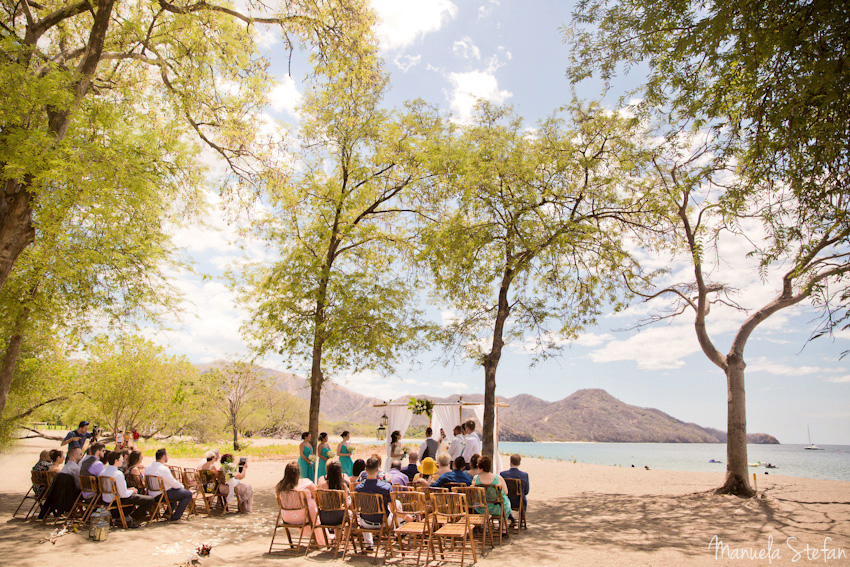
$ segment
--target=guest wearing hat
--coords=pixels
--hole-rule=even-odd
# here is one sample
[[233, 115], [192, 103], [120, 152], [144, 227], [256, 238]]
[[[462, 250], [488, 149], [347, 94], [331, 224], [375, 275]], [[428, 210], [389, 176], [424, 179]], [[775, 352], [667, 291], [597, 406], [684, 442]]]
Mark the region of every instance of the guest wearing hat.
[[218, 471], [219, 467], [217, 463], [218, 455], [219, 454], [218, 450], [210, 450], [205, 453], [204, 457], [205, 461], [199, 466], [199, 470], [203, 470]]
[[427, 457], [418, 465], [418, 474], [416, 474], [412, 482], [413, 484], [421, 486], [430, 486], [432, 482], [436, 481], [438, 477], [437, 473], [438, 471], [438, 467], [436, 462], [432, 457]]

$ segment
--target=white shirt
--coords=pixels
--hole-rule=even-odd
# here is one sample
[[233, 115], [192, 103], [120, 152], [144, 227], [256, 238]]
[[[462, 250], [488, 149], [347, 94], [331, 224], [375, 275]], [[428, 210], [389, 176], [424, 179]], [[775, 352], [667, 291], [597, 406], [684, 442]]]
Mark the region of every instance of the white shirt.
[[[170, 470], [165, 464], [156, 461], [145, 468], [145, 476], [153, 476], [160, 477], [165, 488], [167, 490], [175, 488], [180, 489], [184, 488], [184, 486], [174, 478]], [[148, 495], [156, 497], [162, 492], [159, 491], [149, 491]]]
[[463, 452], [465, 444], [464, 439], [461, 435], [457, 435], [459, 436], [454, 437], [449, 447], [448, 451], [453, 462], [458, 456], [461, 456]]
[[481, 454], [482, 444], [478, 436], [474, 432], [465, 437], [465, 446], [462, 454], [466, 463], [470, 463], [471, 457], [475, 454]]
[[[119, 496], [123, 499], [132, 496], [133, 492], [128, 489], [125, 478], [123, 473], [113, 465], [106, 466], [99, 476], [100, 477], [108, 476], [114, 478]], [[102, 496], [103, 501], [108, 503], [113, 501], [113, 495], [104, 493]]]

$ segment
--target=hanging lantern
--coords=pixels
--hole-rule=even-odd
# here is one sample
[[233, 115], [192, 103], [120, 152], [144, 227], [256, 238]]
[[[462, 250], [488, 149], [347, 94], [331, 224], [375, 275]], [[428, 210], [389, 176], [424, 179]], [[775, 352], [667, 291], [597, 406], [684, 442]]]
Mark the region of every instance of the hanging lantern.
[[385, 411], [381, 417], [380, 426], [385, 429], [388, 423], [388, 418]]

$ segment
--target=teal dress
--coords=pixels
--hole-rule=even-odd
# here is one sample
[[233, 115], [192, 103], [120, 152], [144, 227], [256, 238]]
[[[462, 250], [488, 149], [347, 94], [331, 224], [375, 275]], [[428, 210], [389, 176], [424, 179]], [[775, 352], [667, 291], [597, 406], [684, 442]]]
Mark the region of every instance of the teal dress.
[[[510, 502], [507, 494], [504, 490], [502, 493], [502, 505], [500, 507], [498, 503], [492, 502], [488, 502], [487, 505], [488, 511], [491, 516], [499, 516], [501, 512], [500, 508], [505, 508], [504, 509], [506, 516], [510, 516], [512, 511]], [[482, 485], [478, 476], [475, 477], [475, 486], [481, 486], [485, 487], [485, 491], [490, 492], [486, 487], [492, 486], [495, 487], [499, 485], [499, 476], [495, 477], [492, 482], [486, 485]], [[480, 510], [476, 509], [476, 513], [483, 513], [483, 506]], [[487, 494], [488, 499], [491, 495]]]
[[[300, 454], [298, 460], [301, 472], [301, 477], [313, 480], [313, 464], [303, 458]], [[304, 449], [304, 454], [309, 457], [312, 453], [312, 449], [308, 444]]]
[[326, 470], [327, 456], [331, 449], [326, 445], [320, 451], [322, 458], [318, 458], [318, 471], [317, 480], [322, 477], [326, 475]]
[[350, 451], [348, 447], [343, 443], [340, 448], [339, 460], [344, 474], [350, 476], [353, 474], [353, 463]]

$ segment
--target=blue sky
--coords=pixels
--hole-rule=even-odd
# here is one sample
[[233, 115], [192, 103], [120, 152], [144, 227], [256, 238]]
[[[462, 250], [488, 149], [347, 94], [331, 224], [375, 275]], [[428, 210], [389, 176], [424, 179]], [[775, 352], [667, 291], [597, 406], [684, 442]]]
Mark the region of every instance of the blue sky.
[[[524, 2], [421, 0], [372, 0], [381, 22], [377, 30], [392, 83], [386, 105], [399, 106], [406, 100], [421, 98], [463, 117], [478, 98], [511, 105], [532, 124], [571, 100], [572, 87], [564, 76], [569, 54], [559, 28], [569, 21], [572, 2], [549, 1]], [[582, 388], [602, 388], [627, 403], [659, 409], [683, 420], [725, 430], [726, 410], [725, 376], [700, 352], [689, 315], [638, 331], [626, 331], [651, 307], [640, 303], [625, 313], [606, 316], [557, 356], [533, 365], [533, 354], [521, 344], [507, 346], [499, 368], [497, 394], [508, 397], [525, 392], [547, 400], [558, 400]], [[773, 434], [785, 443], [806, 443], [806, 427], [810, 424], [814, 441], [820, 444], [850, 444], [850, 358], [839, 360], [840, 353], [850, 348], [850, 332], [807, 344], [815, 312], [802, 306], [776, 314], [756, 330], [747, 345], [748, 430]], [[148, 329], [146, 335], [198, 363], [248, 353], [238, 331], [243, 317], [221, 276], [225, 267], [241, 260], [240, 243], [252, 258], [264, 257], [260, 243], [241, 241], [229, 216], [217, 207], [219, 201], [212, 190], [208, 196], [213, 206], [205, 226], [193, 226], [176, 232], [175, 242], [197, 262], [198, 271], [213, 277], [174, 273], [174, 283], [187, 295], [186, 315], [168, 331]], [[383, 398], [406, 393], [439, 394], [483, 392], [483, 370], [461, 359], [447, 366], [432, 362], [435, 353], [425, 353], [412, 368], [401, 368], [391, 377], [370, 373], [336, 378], [341, 384], [358, 392]], [[261, 38], [281, 82], [270, 95], [268, 117], [291, 123], [306, 69], [296, 57], [291, 78], [286, 75], [287, 55], [274, 31], [265, 31]], [[772, 281], [762, 282], [743, 256], [744, 244], [730, 240], [721, 243], [725, 262], [715, 265], [714, 278], [731, 282], [741, 290], [738, 298], [746, 307], [759, 307], [773, 295]], [[721, 353], [728, 350], [732, 335], [743, 319], [741, 313], [720, 309], [710, 317], [709, 329]], [[604, 103], [616, 109], [617, 97], [640, 82], [639, 72], [618, 82]], [[649, 258], [650, 263], [687, 276], [687, 264], [679, 258]], [[581, 98], [599, 98], [601, 85], [592, 81], [575, 88]], [[263, 364], [280, 369], [289, 369], [288, 361], [270, 357]], [[435, 319], [443, 314], [432, 309]]]

